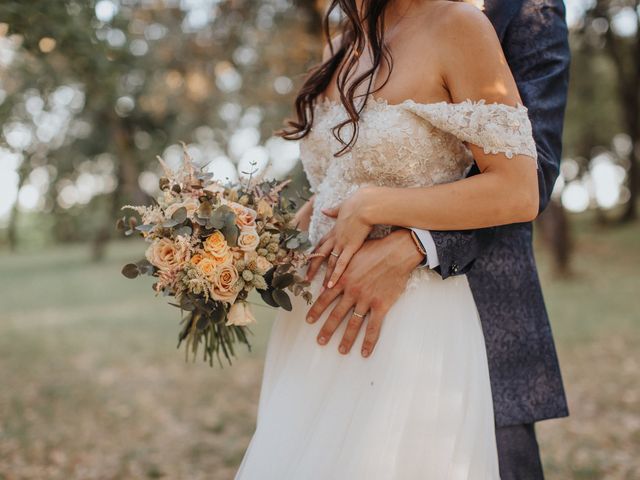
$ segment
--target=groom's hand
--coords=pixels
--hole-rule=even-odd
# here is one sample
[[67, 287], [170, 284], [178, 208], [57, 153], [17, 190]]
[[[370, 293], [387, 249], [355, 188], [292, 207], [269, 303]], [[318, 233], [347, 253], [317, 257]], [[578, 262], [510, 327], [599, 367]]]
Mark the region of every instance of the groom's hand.
[[404, 291], [409, 275], [424, 259], [415, 246], [408, 230], [396, 230], [382, 239], [366, 241], [357, 253], [352, 258], [346, 270], [335, 286], [322, 292], [309, 311], [306, 321], [313, 323], [318, 320], [323, 313], [335, 299], [339, 299], [333, 310], [326, 320], [317, 337], [318, 344], [326, 345], [337, 328], [343, 321], [348, 320], [348, 324], [339, 347], [339, 352], [345, 355], [349, 352], [365, 319], [353, 314], [354, 312], [366, 316], [367, 327], [360, 354], [367, 358], [373, 350], [378, 339], [383, 319], [388, 311]]

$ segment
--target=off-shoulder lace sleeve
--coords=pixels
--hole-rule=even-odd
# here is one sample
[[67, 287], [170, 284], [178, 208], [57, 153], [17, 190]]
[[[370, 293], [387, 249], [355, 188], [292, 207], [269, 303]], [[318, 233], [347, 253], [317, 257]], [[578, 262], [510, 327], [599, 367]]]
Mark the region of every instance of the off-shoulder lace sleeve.
[[537, 160], [537, 152], [532, 133], [532, 126], [525, 106], [521, 105], [514, 107], [504, 104], [487, 104], [483, 100], [476, 102], [469, 100], [459, 103], [450, 103], [444, 102], [429, 104], [420, 104], [410, 100], [405, 103], [405, 108], [428, 121], [435, 127], [452, 134], [461, 140], [481, 147], [486, 154], [504, 153], [509, 159], [518, 154], [529, 156]]

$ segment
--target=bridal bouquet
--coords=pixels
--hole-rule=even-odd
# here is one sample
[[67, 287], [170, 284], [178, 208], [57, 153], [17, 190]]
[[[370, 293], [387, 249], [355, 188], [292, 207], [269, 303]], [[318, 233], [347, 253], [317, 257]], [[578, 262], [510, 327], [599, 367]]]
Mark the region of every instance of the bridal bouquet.
[[308, 285], [296, 272], [307, 260], [305, 253], [308, 243], [306, 233], [299, 231], [293, 223], [295, 205], [281, 194], [288, 182], [266, 181], [252, 181], [251, 174], [246, 184], [224, 185], [213, 180], [213, 174], [195, 168], [185, 150], [183, 168], [174, 172], [158, 157], [165, 174], [159, 181], [161, 193], [151, 206], [127, 206], [121, 208], [138, 212], [141, 221], [125, 216], [118, 220], [117, 227], [127, 235], [138, 233], [149, 243], [144, 260], [124, 265], [122, 272], [127, 279], [147, 274], [157, 278], [153, 286], [155, 293], [175, 297], [170, 304], [181, 309], [183, 316], [177, 346], [185, 342], [187, 357], [191, 351], [194, 359], [202, 345], [204, 360], [212, 364], [214, 355], [220, 360], [220, 351], [230, 363], [236, 341], [249, 347], [248, 325], [256, 321], [249, 307], [248, 296], [255, 289], [267, 305], [292, 310], [289, 292], [311, 301]]

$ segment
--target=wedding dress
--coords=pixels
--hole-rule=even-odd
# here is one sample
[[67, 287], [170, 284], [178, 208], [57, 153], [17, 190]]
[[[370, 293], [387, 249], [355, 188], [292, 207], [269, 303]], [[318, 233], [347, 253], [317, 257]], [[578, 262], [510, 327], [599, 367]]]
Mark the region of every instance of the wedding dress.
[[[414, 270], [405, 291], [385, 317], [377, 345], [369, 359], [359, 354], [365, 330], [363, 326], [350, 353], [343, 356], [336, 351], [347, 322], [343, 322], [326, 346], [320, 346], [315, 339], [331, 308], [313, 325], [304, 322], [309, 305], [295, 297], [293, 311], [279, 313], [269, 339], [257, 420], [257, 427], [235, 480], [495, 480], [499, 478], [492, 401], [487, 360], [481, 322], [465, 275], [443, 278], [425, 267]], [[309, 135], [301, 140], [301, 158], [311, 186], [316, 195], [310, 226], [310, 240], [315, 244], [331, 227], [334, 220], [322, 214], [321, 209], [335, 206], [363, 185], [419, 187], [463, 179], [474, 160], [464, 141], [482, 147], [486, 153], [522, 154], [537, 158], [526, 107], [476, 102], [419, 104], [411, 99], [396, 105], [371, 97], [361, 113], [358, 139], [351, 152], [337, 158], [331, 155], [342, 147], [329, 129], [348, 116], [341, 103], [326, 99], [316, 103], [314, 123]], [[320, 271], [312, 285], [314, 295], [319, 292], [324, 274]], [[375, 227], [376, 236], [388, 233], [388, 227]], [[351, 138], [348, 130], [342, 138]]]

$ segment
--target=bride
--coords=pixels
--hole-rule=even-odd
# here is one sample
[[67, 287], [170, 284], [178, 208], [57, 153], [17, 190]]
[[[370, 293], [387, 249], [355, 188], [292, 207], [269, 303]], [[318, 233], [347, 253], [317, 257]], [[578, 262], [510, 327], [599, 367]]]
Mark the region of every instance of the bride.
[[[315, 197], [298, 212], [318, 255], [308, 270], [314, 296], [339, 284], [344, 269], [366, 239], [396, 234], [407, 229], [460, 230], [531, 221], [538, 212], [537, 157], [529, 120], [492, 25], [475, 6], [446, 0], [333, 0], [346, 16], [342, 31], [326, 48], [322, 64], [311, 72], [296, 101], [297, 119], [282, 136], [301, 139], [302, 162]], [[416, 268], [402, 294], [383, 319], [374, 305], [352, 305], [338, 300], [317, 319], [302, 300], [296, 299], [292, 312], [280, 313], [274, 324], [267, 351], [256, 430], [236, 477], [240, 480], [429, 479], [499, 479], [490, 382], [482, 327], [465, 274], [443, 279], [429, 269]], [[332, 308], [338, 316], [350, 318], [333, 332], [321, 328]], [[360, 351], [350, 351], [340, 339], [355, 332]], [[465, 177], [474, 160], [482, 174]], [[378, 339], [364, 334], [382, 323]], [[416, 243], [416, 267], [424, 255]]]

